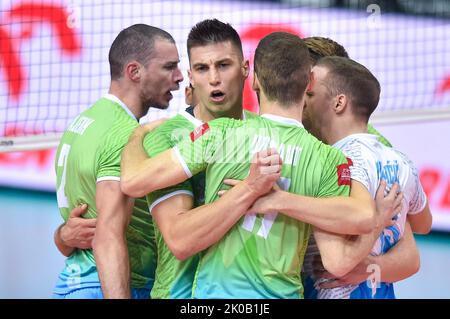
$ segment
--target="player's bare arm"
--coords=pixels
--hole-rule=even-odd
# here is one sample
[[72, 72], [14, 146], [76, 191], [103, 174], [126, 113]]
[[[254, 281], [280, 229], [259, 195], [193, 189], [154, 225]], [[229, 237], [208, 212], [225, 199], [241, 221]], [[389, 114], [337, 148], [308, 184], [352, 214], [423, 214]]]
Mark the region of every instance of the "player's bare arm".
[[258, 197], [270, 191], [280, 176], [281, 168], [281, 160], [278, 154], [272, 149], [268, 153], [264, 152], [257, 153], [251, 165], [249, 177], [240, 182], [217, 201], [192, 209], [193, 205], [192, 197], [187, 195], [177, 195], [156, 205], [152, 210], [152, 214], [169, 248], [177, 259], [183, 260], [205, 249], [220, 240], [237, 221], [243, 216]]
[[123, 193], [136, 198], [141, 197], [155, 190], [178, 184], [190, 177], [185, 172], [181, 164], [175, 155], [172, 149], [163, 152], [152, 158], [149, 158], [143, 147], [143, 141], [146, 134], [162, 123], [161, 121], [156, 121], [137, 128], [131, 136], [127, 145], [126, 145], [122, 154], [121, 165], [121, 186]]
[[[320, 252], [325, 269], [337, 277], [343, 277], [361, 262], [365, 258], [368, 256], [376, 240], [384, 228], [392, 224], [391, 216], [400, 210], [403, 197], [403, 193], [398, 193], [398, 184], [394, 184], [389, 195], [384, 196], [386, 184], [382, 182], [382, 187], [379, 187], [376, 194], [376, 211], [379, 216], [375, 219], [377, 223], [371, 233], [357, 236], [341, 235], [325, 231], [314, 226], [314, 236]], [[366, 196], [370, 197], [368, 191]]]
[[420, 267], [420, 257], [410, 225], [406, 221], [404, 235], [397, 244], [390, 249], [387, 253], [377, 256], [370, 255], [358, 264], [355, 268], [342, 278], [337, 278], [326, 272], [317, 272], [315, 275], [320, 278], [336, 279], [335, 280], [325, 282], [320, 284], [319, 288], [333, 288], [352, 284], [356, 285], [366, 281], [371, 272], [368, 272], [370, 265], [376, 265], [380, 268], [381, 282], [392, 283], [403, 280], [417, 273]]
[[[269, 193], [269, 194], [259, 198], [251, 208], [251, 212], [266, 213], [277, 211], [293, 218], [313, 225], [323, 230], [339, 234], [357, 235], [359, 234], [370, 233], [378, 222], [374, 219], [381, 216], [376, 214], [374, 203], [367, 190], [362, 184], [352, 179], [351, 192], [349, 197], [344, 197], [340, 196], [325, 198], [317, 198], [299, 195], [287, 192], [278, 188]], [[226, 180], [225, 182], [230, 185], [234, 185], [238, 182], [234, 180]]]
[[130, 298], [130, 268], [128, 250], [126, 238], [126, 231], [132, 212], [134, 200], [123, 194], [120, 189], [120, 183], [117, 181], [102, 181], [97, 183], [96, 192], [96, 204], [98, 212], [97, 228], [95, 232], [93, 243], [93, 249], [103, 293], [105, 298]]
[[411, 226], [413, 232], [419, 234], [427, 234], [431, 231], [432, 221], [432, 216], [428, 202], [427, 203], [425, 207], [421, 212], [414, 214], [408, 214], [408, 220]]

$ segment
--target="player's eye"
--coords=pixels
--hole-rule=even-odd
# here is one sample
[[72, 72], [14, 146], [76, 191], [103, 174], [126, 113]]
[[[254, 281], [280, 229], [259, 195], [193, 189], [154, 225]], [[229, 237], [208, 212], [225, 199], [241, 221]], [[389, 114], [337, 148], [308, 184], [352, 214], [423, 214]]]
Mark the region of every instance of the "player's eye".
[[164, 66], [164, 70], [165, 69], [170, 71], [176, 69], [177, 65], [178, 64], [168, 64]]
[[194, 69], [199, 72], [203, 72], [207, 70], [207, 67], [205, 66], [198, 66]]

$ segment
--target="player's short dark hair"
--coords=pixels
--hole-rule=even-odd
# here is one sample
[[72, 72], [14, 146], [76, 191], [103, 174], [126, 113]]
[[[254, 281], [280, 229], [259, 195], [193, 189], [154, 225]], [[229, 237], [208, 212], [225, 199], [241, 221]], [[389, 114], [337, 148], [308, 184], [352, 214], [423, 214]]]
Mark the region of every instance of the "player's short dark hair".
[[150, 59], [154, 46], [155, 38], [165, 39], [175, 44], [175, 42], [172, 36], [167, 32], [159, 28], [143, 24], [135, 24], [121, 31], [112, 43], [109, 53], [109, 59], [111, 79], [116, 80], [122, 76], [123, 68], [130, 61], [135, 60], [146, 66]]
[[230, 41], [234, 47], [238, 50], [243, 59], [243, 52], [241, 40], [237, 32], [229, 23], [225, 23], [220, 21], [216, 19], [206, 19], [196, 24], [191, 30], [188, 36], [187, 45], [188, 55], [190, 59], [190, 52], [193, 47], [205, 46], [207, 45], [220, 43]]
[[345, 94], [350, 101], [353, 113], [367, 121], [377, 106], [380, 98], [380, 86], [379, 82], [376, 78], [366, 67], [355, 61], [347, 58], [333, 56], [321, 58], [316, 65], [328, 69], [325, 84], [333, 97], [339, 94]]
[[309, 51], [314, 65], [321, 57], [332, 56], [338, 56], [342, 57], [349, 58], [349, 56], [347, 52], [343, 46], [335, 41], [329, 38], [314, 36], [316, 37], [308, 37], [303, 39]]
[[289, 106], [299, 101], [302, 97], [309, 81], [309, 76], [311, 69], [311, 62], [308, 50], [303, 40], [297, 36], [286, 32], [274, 32], [263, 38], [259, 43], [255, 52], [254, 65], [254, 69], [262, 89], [269, 100], [276, 101], [285, 106]]

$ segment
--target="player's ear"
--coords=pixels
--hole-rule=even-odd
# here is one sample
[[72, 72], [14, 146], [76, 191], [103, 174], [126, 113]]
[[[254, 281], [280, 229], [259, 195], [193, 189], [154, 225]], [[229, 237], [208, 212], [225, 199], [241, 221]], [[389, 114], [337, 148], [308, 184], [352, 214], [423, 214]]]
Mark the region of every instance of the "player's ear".
[[309, 82], [307, 86], [306, 92], [310, 91], [314, 88], [315, 82], [315, 77], [313, 72], [311, 71], [309, 74]]
[[249, 60], [244, 60], [243, 63], [242, 67], [241, 70], [242, 68], [242, 73], [244, 77], [244, 79], [248, 79], [247, 78], [249, 74]]
[[260, 90], [260, 86], [258, 78], [256, 73], [254, 71], [253, 73], [253, 79], [252, 88], [255, 92], [259, 92]]
[[334, 112], [337, 114], [342, 114], [345, 110], [347, 107], [348, 103], [348, 99], [346, 95], [344, 94], [338, 94], [335, 98]]
[[141, 77], [141, 70], [142, 66], [139, 62], [135, 61], [130, 61], [125, 67], [125, 75], [133, 81], [139, 81]]
[[195, 86], [193, 79], [191, 70], [189, 68], [188, 71], [188, 76], [190, 84], [190, 85], [193, 89]]

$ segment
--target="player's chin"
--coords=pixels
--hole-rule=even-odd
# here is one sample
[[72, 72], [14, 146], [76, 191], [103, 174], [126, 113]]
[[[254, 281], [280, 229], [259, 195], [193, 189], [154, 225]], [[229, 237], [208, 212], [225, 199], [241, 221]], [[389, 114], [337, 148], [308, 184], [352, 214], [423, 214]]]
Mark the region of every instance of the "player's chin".
[[159, 103], [154, 103], [153, 107], [157, 109], [159, 109], [164, 110], [168, 108], [170, 103], [171, 98], [165, 98], [160, 100], [162, 101], [157, 102]]
[[167, 104], [163, 104], [163, 103], [153, 105], [152, 107], [157, 109], [164, 110], [168, 108], [169, 107], [169, 103], [167, 101]]

